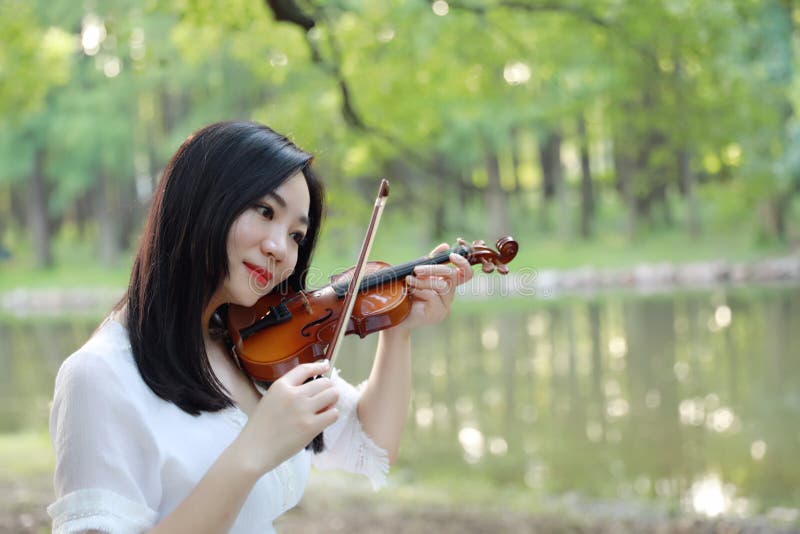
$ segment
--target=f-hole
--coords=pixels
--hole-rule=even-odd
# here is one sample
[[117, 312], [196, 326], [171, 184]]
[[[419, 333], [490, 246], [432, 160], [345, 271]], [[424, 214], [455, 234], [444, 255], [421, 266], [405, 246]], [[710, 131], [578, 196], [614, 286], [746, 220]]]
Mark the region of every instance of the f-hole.
[[302, 328], [300, 332], [303, 337], [309, 337], [312, 335], [306, 330], [325, 321], [330, 318], [333, 314], [333, 310], [331, 308], [327, 308], [324, 310], [328, 313], [326, 315], [316, 320], [309, 323]]

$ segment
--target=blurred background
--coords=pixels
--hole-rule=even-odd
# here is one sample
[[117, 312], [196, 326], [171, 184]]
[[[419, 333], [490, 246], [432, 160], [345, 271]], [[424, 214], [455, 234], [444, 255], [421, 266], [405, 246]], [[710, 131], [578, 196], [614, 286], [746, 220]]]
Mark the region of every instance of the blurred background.
[[[123, 291], [152, 190], [170, 156], [191, 132], [216, 120], [249, 119], [266, 123], [314, 154], [328, 192], [328, 212], [311, 279], [317, 285], [354, 262], [380, 178], [390, 179], [392, 191], [371, 257], [397, 263], [422, 256], [438, 243], [515, 236], [521, 248], [508, 277], [478, 274], [449, 321], [415, 337], [415, 388], [404, 444], [387, 489], [373, 495], [365, 481], [324, 473], [315, 478], [306, 499], [277, 525], [287, 531], [513, 532], [793, 532], [800, 528], [800, 146], [798, 51], [800, 4], [792, 0], [497, 0], [493, 1], [209, 0], [1, 0], [0, 13], [0, 532], [49, 531], [44, 506], [51, 501], [52, 454], [46, 427], [53, 380], [61, 361], [83, 343]], [[348, 340], [339, 366], [354, 383], [366, 377], [375, 340]]]

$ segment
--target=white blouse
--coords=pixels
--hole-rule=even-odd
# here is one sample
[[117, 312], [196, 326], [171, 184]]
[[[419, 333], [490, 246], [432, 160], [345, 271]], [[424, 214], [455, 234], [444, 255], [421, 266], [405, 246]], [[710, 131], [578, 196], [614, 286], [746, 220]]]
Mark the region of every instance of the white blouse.
[[[107, 319], [85, 345], [64, 361], [57, 375], [50, 419], [50, 433], [56, 455], [54, 483], [57, 500], [47, 508], [56, 534], [83, 532], [91, 530], [113, 533], [138, 533], [148, 530], [173, 510], [185, 499], [215, 461], [237, 436], [247, 421], [247, 416], [237, 407], [192, 416], [154, 394], [142, 379], [134, 361], [126, 329], [114, 320]], [[340, 393], [338, 404], [339, 420], [324, 431], [326, 450], [318, 456], [303, 450], [260, 478], [251, 491], [230, 531], [234, 533], [273, 533], [272, 521], [299, 502], [308, 480], [311, 464], [322, 469], [339, 468], [368, 476], [375, 489], [385, 484], [388, 462], [387, 452], [373, 442], [361, 429], [356, 410], [360, 392], [333, 372], [331, 380]]]

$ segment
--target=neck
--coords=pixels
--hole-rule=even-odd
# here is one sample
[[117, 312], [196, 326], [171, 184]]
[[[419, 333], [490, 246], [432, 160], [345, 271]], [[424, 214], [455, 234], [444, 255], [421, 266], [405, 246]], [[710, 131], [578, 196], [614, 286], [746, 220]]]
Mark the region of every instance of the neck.
[[[364, 277], [360, 286], [359, 291], [364, 291], [386, 283], [402, 279], [413, 273], [415, 267], [419, 265], [431, 265], [440, 264], [448, 262], [451, 252], [464, 256], [468, 254], [467, 248], [460, 246], [443, 251], [432, 256], [422, 257], [412, 261], [381, 269]], [[346, 293], [350, 279], [345, 279], [332, 284], [337, 295], [341, 297]]]
[[201, 326], [203, 334], [203, 339], [206, 347], [209, 347], [212, 342], [210, 334], [210, 325], [213, 314], [222, 303], [217, 301], [213, 296], [209, 303], [203, 310], [201, 317]]
[[115, 321], [122, 325], [127, 329], [127, 302], [116, 309], [112, 310], [110, 317]]

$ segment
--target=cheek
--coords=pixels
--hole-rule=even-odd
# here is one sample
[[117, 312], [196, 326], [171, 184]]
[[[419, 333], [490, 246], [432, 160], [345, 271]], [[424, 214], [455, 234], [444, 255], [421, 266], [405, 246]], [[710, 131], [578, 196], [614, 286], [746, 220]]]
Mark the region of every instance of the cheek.
[[233, 224], [229, 232], [227, 243], [227, 250], [229, 259], [236, 257], [238, 252], [249, 243], [255, 239], [253, 229], [253, 225], [248, 223], [247, 216], [246, 213], [237, 219]]
[[236, 241], [235, 236], [232, 234], [228, 237], [226, 249], [228, 263], [228, 267], [231, 268], [235, 259], [236, 253], [236, 244], [235, 246]]
[[298, 246], [293, 248], [292, 254], [293, 256], [292, 260], [292, 264], [293, 268], [295, 268], [300, 257], [301, 248], [302, 247]]
[[285, 281], [287, 279], [295, 272], [297, 264], [298, 255], [298, 251], [296, 250], [290, 252], [285, 261], [283, 267], [283, 271], [281, 274], [281, 281]]

